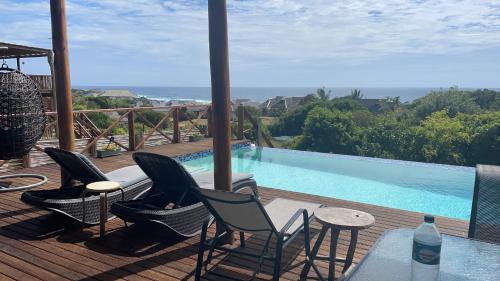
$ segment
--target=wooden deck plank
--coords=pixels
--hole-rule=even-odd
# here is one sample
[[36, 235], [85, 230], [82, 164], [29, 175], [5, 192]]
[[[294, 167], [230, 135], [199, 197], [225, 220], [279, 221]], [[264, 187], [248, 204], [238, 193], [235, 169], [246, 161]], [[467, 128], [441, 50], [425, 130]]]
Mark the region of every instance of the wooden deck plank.
[[[88, 227], [82, 232], [76, 224], [71, 228], [65, 228], [62, 221], [48, 212], [27, 205], [19, 200], [21, 192], [3, 193], [0, 207], [0, 280], [136, 280], [140, 281], [153, 280], [192, 280], [196, 259], [198, 237], [175, 242], [157, 230], [153, 232], [135, 227], [126, 229], [120, 220], [111, 220], [106, 225], [108, 232], [104, 239], [98, 239], [98, 226]], [[373, 214], [376, 219], [375, 226], [360, 232], [354, 262], [357, 264], [383, 232], [389, 229], [405, 227], [414, 228], [421, 223], [423, 214], [318, 196], [261, 187], [260, 192], [264, 203], [277, 197], [316, 202], [331, 206], [357, 209]], [[218, 255], [214, 260], [212, 268], [217, 272], [230, 275], [242, 279], [248, 278], [256, 262], [246, 257]], [[285, 251], [286, 268], [281, 280], [299, 280], [304, 258], [303, 243], [300, 236]], [[174, 156], [210, 149], [212, 145], [211, 139], [198, 142], [175, 144], [145, 148], [144, 151]], [[468, 222], [442, 217], [437, 217], [436, 222], [441, 232], [466, 237]], [[127, 152], [119, 156], [102, 159], [92, 159], [99, 168], [106, 172], [125, 166], [134, 164], [130, 153]], [[18, 171], [23, 172], [41, 173], [49, 177], [49, 183], [43, 188], [56, 188], [59, 184], [59, 166], [50, 164]], [[264, 239], [256, 236], [246, 235], [248, 251], [256, 252], [264, 245]], [[256, 280], [270, 280], [272, 271], [271, 263], [266, 262]], [[345, 255], [349, 242], [347, 233], [341, 233], [338, 249], [340, 255]], [[203, 279], [217, 281], [229, 279], [209, 274], [205, 274]], [[328, 254], [329, 245], [326, 240], [320, 250], [320, 254]], [[327, 275], [327, 263], [319, 263], [320, 271]], [[320, 226], [314, 221], [311, 226], [313, 233], [317, 234]], [[314, 278], [312, 271], [309, 277]]]

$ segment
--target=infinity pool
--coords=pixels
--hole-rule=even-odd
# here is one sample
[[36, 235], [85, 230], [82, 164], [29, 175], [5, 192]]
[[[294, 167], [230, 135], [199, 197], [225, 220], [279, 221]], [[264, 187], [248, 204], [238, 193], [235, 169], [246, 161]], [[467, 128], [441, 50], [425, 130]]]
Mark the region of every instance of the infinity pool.
[[[258, 184], [257, 185], [359, 202], [461, 219], [469, 220], [475, 173], [474, 168], [372, 158], [270, 148], [250, 147], [244, 147], [233, 150], [232, 159], [233, 172], [253, 173]], [[207, 170], [213, 170], [213, 156], [207, 156], [184, 162], [185, 165]]]

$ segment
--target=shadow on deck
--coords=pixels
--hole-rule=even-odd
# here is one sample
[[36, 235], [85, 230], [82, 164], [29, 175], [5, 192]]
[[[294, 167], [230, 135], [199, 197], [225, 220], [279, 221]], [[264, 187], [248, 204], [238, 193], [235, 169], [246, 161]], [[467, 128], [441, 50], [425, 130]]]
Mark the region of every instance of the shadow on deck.
[[[20, 192], [1, 194], [0, 209], [0, 280], [192, 280], [196, 261], [196, 254], [199, 237], [183, 240], [166, 236], [161, 230], [148, 227], [134, 227], [125, 228], [123, 222], [117, 219], [109, 221], [106, 226], [108, 232], [104, 238], [98, 239], [99, 226], [90, 227], [82, 231], [79, 224], [66, 225], [63, 218], [24, 204], [19, 200]], [[373, 214], [376, 219], [375, 226], [360, 232], [354, 262], [358, 262], [383, 232], [388, 229], [406, 227], [414, 228], [422, 221], [422, 214], [358, 203], [261, 187], [260, 191], [264, 203], [275, 197], [295, 199], [316, 202], [331, 206], [357, 209]], [[249, 278], [255, 264], [254, 260], [234, 255], [225, 256], [217, 256], [211, 264], [217, 266], [212, 270], [239, 279]], [[299, 280], [304, 258], [303, 246], [300, 237], [286, 249], [284, 260], [286, 264], [281, 280]], [[173, 144], [146, 148], [145, 151], [175, 156], [205, 150], [211, 148], [212, 141], [209, 139], [194, 143]], [[443, 233], [466, 236], [468, 223], [460, 220], [438, 217], [436, 221], [438, 226]], [[97, 166], [106, 172], [121, 167], [133, 164], [130, 152], [122, 155], [105, 159], [93, 159]], [[46, 188], [58, 187], [59, 182], [59, 169], [57, 165], [51, 164], [34, 168], [16, 171], [40, 173], [50, 177]], [[247, 250], [257, 252], [264, 243], [263, 238], [247, 236]], [[339, 241], [338, 250], [341, 256], [346, 253], [349, 240], [346, 234], [342, 234]], [[263, 273], [259, 274], [257, 279], [270, 281], [272, 270], [270, 264], [264, 263]], [[205, 280], [229, 280], [210, 274], [204, 274]], [[313, 242], [319, 228], [318, 223], [312, 223]], [[329, 245], [325, 242], [319, 254], [327, 254]], [[319, 263], [321, 271], [327, 274], [327, 262]], [[317, 279], [311, 270], [309, 279]]]

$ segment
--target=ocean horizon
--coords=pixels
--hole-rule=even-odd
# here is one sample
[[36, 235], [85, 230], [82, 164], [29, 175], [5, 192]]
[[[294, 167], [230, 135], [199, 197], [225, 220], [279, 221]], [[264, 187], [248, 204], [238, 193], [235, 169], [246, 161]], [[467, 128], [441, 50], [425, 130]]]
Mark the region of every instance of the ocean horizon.
[[[207, 101], [211, 101], [211, 92], [210, 87], [150, 87], [128, 86], [74, 86], [74, 88], [85, 90], [95, 89], [108, 90], [127, 90], [139, 96], [143, 96], [148, 98], [168, 101], [169, 100], [186, 100]], [[410, 102], [418, 98], [426, 95], [433, 91], [447, 88], [389, 88], [366, 87], [368, 88], [358, 87], [326, 87], [326, 89], [331, 90], [331, 98], [350, 95], [352, 89], [359, 89], [364, 98], [378, 98], [395, 97], [399, 96], [402, 102]], [[304, 96], [316, 92], [317, 88], [305, 87], [231, 87], [231, 99], [249, 99], [254, 101], [261, 102], [276, 96]], [[466, 90], [476, 90], [472, 88], [460, 88]]]

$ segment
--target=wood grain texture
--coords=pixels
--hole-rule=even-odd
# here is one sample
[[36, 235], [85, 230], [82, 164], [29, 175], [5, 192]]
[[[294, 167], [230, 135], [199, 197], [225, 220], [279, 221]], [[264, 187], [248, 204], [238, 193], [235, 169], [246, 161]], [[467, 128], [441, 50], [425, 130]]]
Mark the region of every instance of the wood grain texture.
[[[189, 280], [193, 280], [199, 237], [181, 240], [167, 236], [161, 229], [138, 227], [125, 228], [123, 222], [117, 219], [106, 222], [106, 235], [99, 240], [99, 225], [80, 230], [80, 224], [70, 227], [65, 227], [64, 220], [45, 211], [27, 205], [19, 200], [20, 192], [3, 194], [0, 203], [0, 280]], [[354, 265], [360, 260], [385, 230], [396, 228], [415, 228], [422, 222], [423, 214], [318, 196], [261, 187], [260, 192], [264, 204], [277, 197], [321, 203], [330, 206], [354, 209], [370, 213], [375, 217], [376, 222], [372, 227], [360, 231], [354, 256]], [[213, 263], [213, 271], [240, 279], [248, 279], [256, 263], [253, 259], [235, 255], [223, 256], [216, 254]], [[284, 271], [281, 276], [281, 280], [301, 280], [300, 273], [304, 264], [304, 246], [302, 238], [299, 237], [284, 250]], [[212, 139], [207, 139], [199, 142], [174, 144], [144, 148], [144, 151], [174, 156], [201, 151], [212, 147]], [[468, 222], [437, 216], [436, 223], [442, 233], [466, 237]], [[126, 152], [119, 156], [102, 159], [91, 159], [99, 168], [106, 172], [122, 167], [134, 164], [131, 156], [133, 152]], [[44, 188], [53, 188], [58, 187], [60, 180], [59, 166], [53, 164], [19, 170], [28, 173], [40, 173], [49, 177], [49, 183]], [[254, 253], [260, 250], [265, 242], [265, 238], [253, 235], [246, 235], [246, 249]], [[350, 237], [349, 232], [341, 231], [336, 249], [339, 256], [345, 256], [348, 250]], [[261, 273], [257, 275], [257, 280], [270, 280], [272, 276], [271, 263], [265, 262]], [[311, 225], [312, 245], [315, 241], [322, 225], [315, 221]], [[318, 255], [327, 255], [331, 246], [326, 238], [319, 249]], [[324, 276], [328, 276], [328, 263], [324, 261], [317, 261], [319, 269]], [[203, 280], [219, 280], [224, 281], [229, 279], [203, 273]], [[342, 266], [337, 266], [336, 276], [340, 276]], [[311, 280], [317, 279], [312, 271], [308, 274]], [[213, 226], [210, 230], [210, 237], [214, 234]]]

